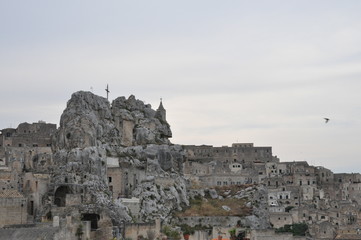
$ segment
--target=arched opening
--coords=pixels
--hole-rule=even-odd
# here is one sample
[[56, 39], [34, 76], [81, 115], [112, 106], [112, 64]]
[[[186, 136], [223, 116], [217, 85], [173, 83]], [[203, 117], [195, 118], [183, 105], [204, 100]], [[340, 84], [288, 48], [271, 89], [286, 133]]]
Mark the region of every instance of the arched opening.
[[82, 214], [82, 219], [80, 220], [85, 221], [90, 221], [91, 223], [91, 231], [94, 231], [98, 229], [98, 222], [100, 218], [101, 217], [97, 214], [93, 214], [87, 213], [86, 214]]
[[52, 221], [52, 214], [50, 210], [45, 216], [46, 219], [50, 221], [51, 219]]
[[61, 186], [55, 191], [54, 200], [54, 204], [58, 206], [59, 207], [65, 207], [66, 203], [66, 194], [71, 193], [69, 187], [65, 186]]

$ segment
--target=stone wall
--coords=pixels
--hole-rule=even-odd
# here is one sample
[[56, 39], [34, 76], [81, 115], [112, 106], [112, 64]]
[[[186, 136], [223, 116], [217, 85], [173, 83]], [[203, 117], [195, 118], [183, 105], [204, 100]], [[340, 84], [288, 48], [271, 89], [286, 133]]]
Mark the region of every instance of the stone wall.
[[125, 205], [129, 210], [134, 221], [138, 221], [140, 217], [140, 199], [138, 198], [134, 198], [135, 197], [131, 198], [122, 198], [117, 200], [117, 201], [121, 201], [121, 203]]
[[186, 224], [193, 227], [197, 225], [208, 226], [229, 226], [227, 227], [235, 226], [237, 225], [239, 220], [241, 220], [241, 218], [236, 216], [211, 216], [207, 217], [201, 216], [193, 216], [191, 217], [179, 217], [178, 219], [180, 224]]
[[124, 189], [123, 173], [123, 169], [119, 167], [109, 167], [107, 170], [108, 184], [109, 188], [112, 193], [113, 199], [117, 199], [125, 196]]
[[306, 240], [306, 237], [297, 237], [292, 235], [292, 233], [282, 233], [276, 234], [274, 230], [272, 229], [268, 229], [264, 230], [252, 230], [251, 233], [251, 240], [275, 240], [273, 239], [282, 240]]
[[218, 174], [216, 175], [200, 176], [199, 178], [203, 186], [208, 187], [221, 186], [225, 186], [238, 185], [245, 184], [253, 181], [250, 181], [248, 177], [237, 174], [238, 175], [232, 175], [226, 174], [220, 175], [222, 174]]
[[282, 227], [287, 224], [293, 224], [292, 214], [285, 212], [284, 213], [274, 212], [275, 213], [270, 213], [270, 222], [273, 226], [274, 228], [278, 228]]
[[2, 134], [0, 135], [1, 141], [1, 145], [5, 146], [18, 147], [22, 147], [26, 146], [31, 147], [47, 147], [51, 146], [51, 138], [52, 134], [56, 131], [56, 124], [50, 124], [43, 122], [39, 122], [37, 123], [31, 123], [33, 124], [26, 123], [22, 123], [15, 129], [6, 129], [2, 130]]
[[3, 227], [4, 225], [23, 224], [27, 223], [27, 210], [26, 206], [27, 202], [26, 198], [22, 197], [0, 197], [0, 227]]
[[124, 238], [127, 239], [137, 240], [138, 236], [142, 236], [146, 238], [148, 238], [149, 233], [150, 234], [154, 234], [154, 238], [160, 236], [161, 226], [160, 221], [158, 218], [155, 223], [137, 223], [131, 224], [129, 223], [125, 224], [124, 229]]
[[66, 194], [66, 206], [73, 206], [80, 205], [82, 203], [81, 194]]
[[193, 234], [189, 236], [189, 240], [209, 240], [210, 238], [209, 232], [208, 231], [204, 231], [198, 230], [200, 231], [195, 231], [194, 234]]

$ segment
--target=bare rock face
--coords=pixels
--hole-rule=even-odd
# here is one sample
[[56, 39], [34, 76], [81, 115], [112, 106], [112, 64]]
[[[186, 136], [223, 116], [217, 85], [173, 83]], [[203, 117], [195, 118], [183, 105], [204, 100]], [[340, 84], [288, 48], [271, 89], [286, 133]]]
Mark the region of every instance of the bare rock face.
[[75, 92], [67, 103], [67, 107], [62, 114], [60, 122], [60, 127], [55, 136], [53, 143], [55, 150], [64, 149], [82, 148], [92, 146], [101, 146], [103, 142], [118, 144], [120, 143], [120, 137], [118, 132], [114, 125], [109, 102], [105, 98], [97, 96], [89, 92]]
[[124, 206], [118, 205], [113, 202], [111, 198], [111, 193], [108, 188], [106, 178], [106, 152], [105, 148], [99, 147], [87, 147], [82, 149], [76, 148], [69, 150], [64, 149], [57, 151], [54, 155], [54, 160], [56, 167], [53, 171], [52, 183], [54, 187], [54, 204], [61, 207], [68, 206], [74, 206], [74, 203], [65, 202], [70, 199], [64, 196], [65, 193], [78, 199], [75, 205], [78, 210], [80, 210], [80, 214], [94, 214], [105, 215], [113, 219], [115, 223], [117, 223], [122, 220], [129, 220], [131, 219]]
[[112, 113], [114, 117], [114, 123], [117, 129], [121, 133], [121, 145], [126, 146], [152, 144], [169, 144], [168, 138], [172, 137], [172, 135], [169, 124], [158, 117], [155, 110], [153, 110], [149, 104], [145, 105], [142, 101], [138, 100], [132, 95], [127, 99], [120, 97], [114, 100], [112, 104]]
[[[69, 205], [68, 201], [70, 195], [74, 206], [78, 200], [78, 208], [81, 214], [97, 214], [110, 217], [115, 224], [131, 220], [123, 204], [114, 203], [107, 181], [107, 157], [119, 158], [119, 166], [124, 167], [123, 172], [135, 171], [141, 179], [132, 179], [133, 185], [129, 184], [125, 186], [128, 197], [134, 196], [141, 198], [142, 219], [149, 220], [160, 216], [165, 219], [173, 209], [180, 209], [182, 205], [188, 204], [184, 180], [181, 176], [184, 155], [181, 146], [170, 145], [169, 139], [172, 135], [170, 127], [165, 118], [165, 110], [161, 104], [157, 111], [153, 110], [150, 106], [132, 96], [128, 98], [120, 97], [114, 100], [111, 106], [107, 99], [88, 92], [80, 91], [73, 94], [67, 105], [61, 117], [60, 126], [53, 138], [54, 164], [52, 181], [53, 191], [53, 204], [64, 207]], [[157, 202], [150, 196], [154, 194], [158, 196]], [[128, 175], [133, 178], [133, 173]]]
[[[131, 196], [140, 199], [141, 206], [140, 217], [141, 221], [148, 221], [160, 218], [166, 221], [170, 220], [171, 213], [176, 210], [182, 210], [183, 207], [189, 205], [186, 186], [186, 181], [182, 175], [185, 155], [181, 146], [177, 145], [157, 145], [151, 144], [144, 146], [140, 146], [121, 148], [111, 154], [114, 156], [118, 156], [120, 165], [130, 175], [137, 175], [138, 184], [134, 185], [130, 183], [125, 186], [129, 191]], [[134, 182], [134, 180], [129, 182]]]
[[153, 220], [156, 218], [160, 218], [167, 222], [168, 222], [172, 219], [171, 213], [175, 211], [181, 211], [184, 206], [188, 206], [189, 202], [187, 198], [186, 184], [183, 178], [175, 174], [166, 174], [162, 176], [164, 177], [159, 177], [147, 179], [137, 186], [137, 187], [134, 191], [133, 195], [141, 199], [141, 219], [144, 221], [148, 221]]
[[89, 92], [80, 91], [73, 94], [67, 105], [61, 117], [59, 131], [55, 134], [54, 145], [54, 150], [65, 149], [82, 148], [92, 146], [102, 146], [104, 143], [112, 146], [132, 146], [150, 144], [169, 144], [169, 139], [172, 135], [169, 124], [158, 117], [155, 110], [151, 109], [150, 105], [138, 100], [132, 95], [127, 99], [120, 97], [114, 100], [111, 107], [107, 99], [93, 94]]

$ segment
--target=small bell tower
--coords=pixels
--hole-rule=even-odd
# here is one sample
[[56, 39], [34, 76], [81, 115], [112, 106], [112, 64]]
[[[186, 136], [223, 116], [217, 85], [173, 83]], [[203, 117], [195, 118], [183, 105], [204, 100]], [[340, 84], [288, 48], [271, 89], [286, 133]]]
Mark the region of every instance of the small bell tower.
[[162, 101], [162, 97], [160, 100], [160, 104], [156, 112], [156, 113], [155, 117], [164, 122], [166, 122], [166, 111], [164, 107], [163, 106]]

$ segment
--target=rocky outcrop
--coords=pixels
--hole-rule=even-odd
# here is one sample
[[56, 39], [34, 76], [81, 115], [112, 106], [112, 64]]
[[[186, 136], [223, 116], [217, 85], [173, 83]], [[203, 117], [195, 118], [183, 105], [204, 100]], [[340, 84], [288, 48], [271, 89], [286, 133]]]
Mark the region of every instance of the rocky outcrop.
[[176, 174], [166, 174], [165, 176], [145, 179], [142, 183], [138, 185], [136, 189], [134, 190], [133, 195], [141, 199], [141, 216], [142, 220], [146, 222], [157, 218], [161, 218], [167, 222], [171, 220], [172, 216], [170, 215], [175, 211], [180, 211], [184, 206], [189, 205], [187, 197], [186, 185], [184, 179]]
[[169, 217], [174, 210], [180, 210], [185, 206], [189, 204], [187, 195], [186, 182], [182, 175], [183, 169], [184, 153], [182, 147], [178, 145], [157, 145], [151, 144], [144, 146], [138, 146], [122, 148], [118, 148], [113, 152], [108, 151], [108, 155], [118, 156], [120, 166], [130, 175], [140, 175], [138, 184], [134, 186], [130, 183], [125, 186], [131, 192], [131, 196], [140, 199], [141, 207], [141, 220], [146, 221], [153, 220], [156, 218], [160, 218], [164, 220], [169, 220]]
[[251, 198], [252, 202], [251, 203], [253, 207], [253, 214], [250, 216], [246, 217], [244, 221], [244, 225], [249, 227], [252, 229], [266, 229], [270, 228], [269, 216], [267, 199], [268, 193], [267, 188], [261, 185], [259, 185], [251, 189], [248, 189], [248, 193]]
[[116, 128], [115, 128], [109, 102], [105, 98], [97, 96], [89, 92], [77, 92], [72, 95], [70, 100], [68, 101], [67, 106], [62, 115], [60, 121], [60, 127], [56, 133], [52, 144], [55, 151], [63, 149], [70, 150], [76, 148], [81, 148], [93, 146], [101, 146], [105, 143], [120, 144], [120, 135]]
[[126, 146], [152, 144], [169, 144], [168, 138], [172, 137], [172, 135], [169, 124], [165, 121], [160, 116], [156, 111], [152, 109], [150, 105], [138, 100], [133, 95], [126, 99], [124, 97], [120, 97], [114, 100], [112, 104], [112, 113], [114, 117], [114, 123], [117, 129], [121, 134], [121, 145]]
[[53, 145], [55, 150], [64, 149], [82, 148], [92, 146], [97, 146], [110, 145], [115, 147], [120, 146], [132, 146], [150, 144], [169, 144], [169, 139], [172, 135], [169, 124], [158, 116], [156, 111], [152, 109], [150, 105], [136, 99], [133, 95], [128, 98], [120, 97], [114, 100], [111, 107], [107, 99], [93, 94], [89, 92], [80, 91], [73, 94], [67, 105], [61, 117], [60, 123], [60, 127], [55, 136]]
[[118, 157], [120, 166], [126, 171], [136, 170], [141, 172], [141, 180], [134, 185], [129, 184], [125, 186], [130, 196], [141, 198], [141, 212], [143, 220], [150, 220], [159, 217], [166, 219], [172, 211], [188, 204], [184, 179], [182, 177], [182, 164], [184, 156], [182, 147], [175, 145], [170, 145], [169, 139], [172, 135], [170, 127], [165, 118], [165, 110], [162, 105], [156, 112], [150, 106], [132, 96], [128, 98], [120, 97], [114, 100], [111, 106], [107, 99], [95, 95], [89, 92], [80, 91], [73, 94], [67, 105], [61, 117], [60, 126], [53, 138], [54, 161], [55, 165], [52, 173], [53, 203], [59, 206], [64, 206], [65, 195], [81, 196], [81, 203], [78, 207], [80, 214], [84, 213], [105, 215], [111, 218], [115, 224], [131, 220], [124, 206], [120, 202], [114, 203], [107, 185], [107, 157]]

